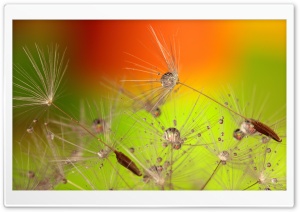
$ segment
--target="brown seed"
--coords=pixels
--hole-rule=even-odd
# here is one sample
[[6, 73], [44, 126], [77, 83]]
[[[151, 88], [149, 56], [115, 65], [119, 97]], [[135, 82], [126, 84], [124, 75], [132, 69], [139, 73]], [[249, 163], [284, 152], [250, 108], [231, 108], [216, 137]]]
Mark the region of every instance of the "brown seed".
[[276, 133], [276, 132], [266, 125], [260, 122], [253, 119], [249, 119], [249, 120], [254, 126], [257, 131], [267, 136], [272, 138], [273, 139], [278, 142], [281, 142], [282, 140]]
[[142, 176], [142, 173], [141, 172], [132, 160], [122, 153], [122, 152], [115, 151], [113, 152], [117, 155], [116, 156], [118, 163], [119, 163], [126, 168], [136, 175], [138, 176]]

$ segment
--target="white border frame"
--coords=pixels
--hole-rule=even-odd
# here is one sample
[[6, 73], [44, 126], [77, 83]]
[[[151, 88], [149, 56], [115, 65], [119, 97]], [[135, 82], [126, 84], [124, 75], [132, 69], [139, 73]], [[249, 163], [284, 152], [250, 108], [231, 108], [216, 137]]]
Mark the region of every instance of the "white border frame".
[[[22, 4], [7, 4], [4, 9], [4, 116], [5, 123], [4, 128], [4, 203], [7, 207], [78, 207], [93, 207], [97, 206], [104, 207], [181, 207], [229, 207], [233, 206], [272, 207], [292, 207], [294, 203], [294, 82], [294, 6], [290, 4], [169, 4]], [[12, 60], [12, 21], [17, 19], [22, 20], [33, 20], [37, 19], [44, 20], [78, 20], [103, 19], [116, 20], [123, 19], [132, 20], [136, 19], [171, 20], [223, 19], [238, 20], [254, 19], [259, 20], [265, 19], [272, 20], [282, 19], [287, 21], [287, 68], [287, 140], [287, 191], [246, 191], [131, 191], [121, 191], [115, 192], [101, 191], [12, 191], [12, 72], [13, 67]]]

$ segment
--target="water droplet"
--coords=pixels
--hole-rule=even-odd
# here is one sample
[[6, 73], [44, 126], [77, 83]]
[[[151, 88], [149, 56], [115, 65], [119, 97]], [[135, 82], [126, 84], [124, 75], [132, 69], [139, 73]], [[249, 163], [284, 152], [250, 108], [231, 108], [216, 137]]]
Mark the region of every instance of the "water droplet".
[[55, 137], [53, 133], [51, 132], [47, 132], [47, 139], [52, 141], [53, 139], [54, 141], [54, 137]]
[[181, 143], [179, 142], [175, 142], [177, 143], [173, 143], [172, 147], [174, 147], [172, 148], [177, 150], [181, 148]]
[[177, 120], [173, 120], [174, 126], [178, 125], [177, 124]]
[[163, 144], [163, 147], [167, 147], [168, 145], [168, 143], [167, 142], [163, 142], [162, 146]]
[[200, 137], [201, 137], [201, 133], [198, 133], [197, 136]]
[[129, 151], [132, 153], [136, 152], [134, 151], [136, 150], [132, 147], [128, 149], [130, 150]]
[[179, 130], [178, 130], [175, 128], [169, 128], [165, 131], [164, 135], [164, 139], [169, 143], [176, 143], [181, 141], [180, 137], [180, 133]]
[[273, 183], [277, 183], [278, 182], [277, 178], [274, 178], [270, 181]]
[[240, 130], [246, 134], [248, 135], [252, 135], [257, 132], [256, 131], [256, 130], [254, 126], [250, 121], [247, 120], [243, 122], [242, 123], [240, 127]]
[[162, 172], [163, 171], [163, 167], [160, 165], [156, 167], [158, 173]]
[[227, 161], [229, 158], [229, 152], [225, 151], [223, 151], [219, 153], [218, 156], [221, 161]]
[[94, 120], [93, 123], [93, 128], [96, 134], [97, 133], [103, 133], [106, 127], [106, 124], [104, 119], [100, 119], [98, 118]]
[[164, 163], [164, 167], [167, 168], [169, 165], [170, 167], [170, 162], [169, 161], [165, 161]]
[[261, 139], [261, 142], [264, 144], [268, 143], [270, 140], [270, 138], [268, 137], [263, 136]]
[[160, 108], [156, 107], [158, 108], [155, 108], [155, 109], [151, 111], [151, 114], [154, 116], [152, 117], [156, 117], [155, 118], [160, 116], [161, 115], [161, 111]]
[[27, 130], [28, 133], [33, 133], [34, 131], [33, 127], [29, 127]]
[[218, 140], [219, 141], [223, 140], [219, 137]]
[[162, 158], [160, 157], [157, 158], [157, 163], [160, 163], [162, 160]]
[[170, 72], [166, 72], [168, 73], [163, 74], [160, 80], [162, 85], [162, 87], [167, 88], [172, 88], [176, 85], [178, 81], [178, 77], [176, 73]]
[[272, 152], [271, 151], [271, 148], [267, 148], [266, 151], [268, 153]]
[[219, 122], [219, 124], [223, 124], [224, 120], [222, 119], [220, 119]]
[[27, 172], [27, 177], [31, 179], [35, 177], [35, 173], [34, 172], [30, 170], [30, 171]]
[[271, 167], [271, 163], [267, 163], [267, 167]]
[[240, 141], [244, 138], [245, 134], [244, 132], [239, 129], [236, 129], [233, 134], [233, 136], [236, 140]]

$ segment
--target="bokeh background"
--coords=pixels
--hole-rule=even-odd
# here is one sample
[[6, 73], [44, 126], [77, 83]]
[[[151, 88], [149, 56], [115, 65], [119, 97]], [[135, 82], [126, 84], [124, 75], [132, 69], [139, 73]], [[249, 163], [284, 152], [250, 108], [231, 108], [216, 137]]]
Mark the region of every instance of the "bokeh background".
[[[62, 97], [59, 101], [59, 105], [78, 118], [80, 100], [90, 97], [106, 95], [106, 91], [99, 86], [99, 82], [104, 78], [118, 83], [123, 79], [146, 79], [149, 75], [124, 69], [131, 66], [127, 61], [138, 62], [132, 55], [136, 56], [154, 65], [165, 69], [158, 47], [149, 28], [151, 26], [160, 37], [164, 39], [167, 45], [175, 46], [178, 54], [179, 64], [179, 79], [191, 86], [217, 98], [223, 95], [224, 87], [230, 86], [234, 91], [249, 101], [255, 100], [257, 95], [257, 100], [254, 104], [258, 112], [263, 100], [267, 100], [264, 106], [265, 117], [271, 116], [281, 108], [276, 117], [285, 117], [286, 93], [286, 22], [281, 20], [171, 20], [39, 20], [14, 20], [13, 25], [13, 63], [26, 68], [30, 67], [30, 63], [22, 48], [26, 46], [34, 53], [36, 44], [45, 49], [50, 44], [59, 44], [61, 50], [67, 48], [66, 57], [69, 61], [68, 69], [65, 76], [65, 81], [62, 85], [63, 89]], [[23, 117], [14, 115], [14, 138], [22, 137], [24, 131], [18, 130]], [[130, 83], [126, 83], [125, 87], [134, 93], [136, 88]], [[27, 126], [25, 121], [23, 126]]]

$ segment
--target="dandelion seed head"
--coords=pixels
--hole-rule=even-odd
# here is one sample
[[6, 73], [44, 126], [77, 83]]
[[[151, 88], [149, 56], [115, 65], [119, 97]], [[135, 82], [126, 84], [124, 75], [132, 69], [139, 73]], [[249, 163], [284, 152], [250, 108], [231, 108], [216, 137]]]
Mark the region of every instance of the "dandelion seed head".
[[20, 78], [15, 78], [15, 82], [14, 85], [18, 93], [22, 93], [22, 96], [16, 96], [13, 98], [21, 103], [15, 106], [19, 107], [32, 106], [42, 105], [51, 106], [54, 101], [58, 97], [58, 93], [61, 82], [67, 68], [68, 63], [64, 63], [65, 50], [61, 56], [60, 54], [58, 45], [48, 47], [48, 51], [46, 52], [37, 45], [36, 44], [37, 55], [36, 59], [26, 46], [24, 50], [34, 70], [35, 71], [31, 73], [21, 67], [15, 66], [15, 70], [20, 74]]

